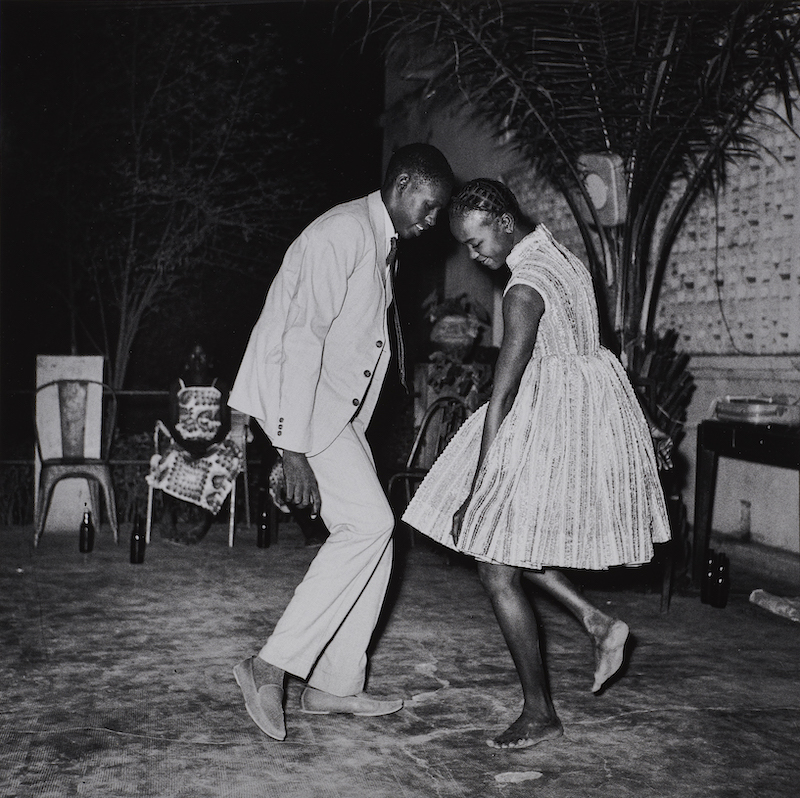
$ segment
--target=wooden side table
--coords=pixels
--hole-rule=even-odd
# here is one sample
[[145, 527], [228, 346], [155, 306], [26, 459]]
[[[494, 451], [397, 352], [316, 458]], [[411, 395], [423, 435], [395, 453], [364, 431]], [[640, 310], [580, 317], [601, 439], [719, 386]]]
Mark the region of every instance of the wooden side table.
[[695, 501], [692, 564], [692, 581], [699, 586], [703, 573], [705, 557], [710, 537], [718, 462], [719, 455], [760, 464], [800, 470], [800, 427], [776, 425], [763, 425], [715, 420], [705, 420], [698, 425]]

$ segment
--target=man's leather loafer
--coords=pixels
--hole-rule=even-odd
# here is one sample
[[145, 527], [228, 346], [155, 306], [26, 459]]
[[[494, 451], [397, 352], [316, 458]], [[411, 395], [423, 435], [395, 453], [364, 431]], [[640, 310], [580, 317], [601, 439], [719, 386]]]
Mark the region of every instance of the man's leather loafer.
[[372, 717], [392, 714], [403, 708], [404, 702], [400, 699], [395, 700], [379, 699], [373, 698], [362, 692], [356, 695], [340, 697], [308, 686], [301, 695], [300, 702], [301, 711], [310, 714], [350, 714], [363, 717]]
[[283, 741], [286, 736], [283, 702], [284, 691], [282, 686], [278, 684], [264, 684], [257, 688], [253, 673], [253, 657], [243, 659], [233, 670], [234, 675], [244, 697], [246, 710], [252, 719], [263, 732], [275, 740]]

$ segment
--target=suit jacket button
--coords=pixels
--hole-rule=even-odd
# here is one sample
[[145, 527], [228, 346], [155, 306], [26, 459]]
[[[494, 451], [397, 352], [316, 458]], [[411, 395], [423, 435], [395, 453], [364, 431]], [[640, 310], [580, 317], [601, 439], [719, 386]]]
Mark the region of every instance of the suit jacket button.
[[378, 340], [376, 343], [376, 345], [379, 349], [380, 348], [383, 346], [383, 342], [382, 340]]
[[279, 422], [281, 422], [281, 424], [284, 420], [284, 419], [282, 416], [280, 419], [279, 417]]
[[369, 370], [365, 370], [364, 372], [364, 376], [368, 378], [371, 376], [371, 371]]
[[358, 406], [359, 404], [359, 400], [356, 398], [355, 397], [352, 401], [353, 405]]
[[280, 430], [277, 433], [278, 437], [279, 436], [282, 434]]

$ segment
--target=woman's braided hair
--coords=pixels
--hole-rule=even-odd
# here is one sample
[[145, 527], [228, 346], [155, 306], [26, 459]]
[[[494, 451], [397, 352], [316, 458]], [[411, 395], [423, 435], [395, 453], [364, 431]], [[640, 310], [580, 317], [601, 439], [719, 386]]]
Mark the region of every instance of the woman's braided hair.
[[479, 211], [486, 212], [494, 218], [500, 218], [507, 213], [513, 216], [515, 221], [519, 221], [522, 215], [516, 198], [510, 189], [498, 181], [485, 178], [479, 178], [470, 181], [464, 185], [451, 202], [449, 212], [451, 220], [464, 218], [467, 214], [473, 211]]

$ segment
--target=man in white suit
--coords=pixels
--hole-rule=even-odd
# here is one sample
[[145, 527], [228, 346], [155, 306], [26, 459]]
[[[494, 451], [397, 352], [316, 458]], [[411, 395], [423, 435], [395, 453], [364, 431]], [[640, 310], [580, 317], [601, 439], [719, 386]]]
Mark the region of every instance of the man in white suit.
[[[262, 650], [233, 668], [249, 714], [263, 732], [280, 741], [286, 737], [283, 703], [285, 673], [308, 681], [300, 702], [302, 711], [317, 714], [345, 713], [367, 717], [395, 713], [404, 702], [372, 698], [364, 692], [368, 648], [384, 599], [391, 568], [394, 518], [378, 478], [365, 433], [381, 390], [391, 355], [389, 313], [393, 298], [396, 239], [416, 237], [435, 224], [439, 211], [448, 203], [453, 184], [453, 173], [441, 152], [429, 144], [412, 144], [398, 150], [391, 158], [381, 190], [335, 207], [312, 222], [289, 247], [250, 339], [228, 403], [257, 419], [276, 448], [282, 452], [288, 501], [320, 514], [330, 533]], [[403, 374], [402, 351], [397, 356]]]

